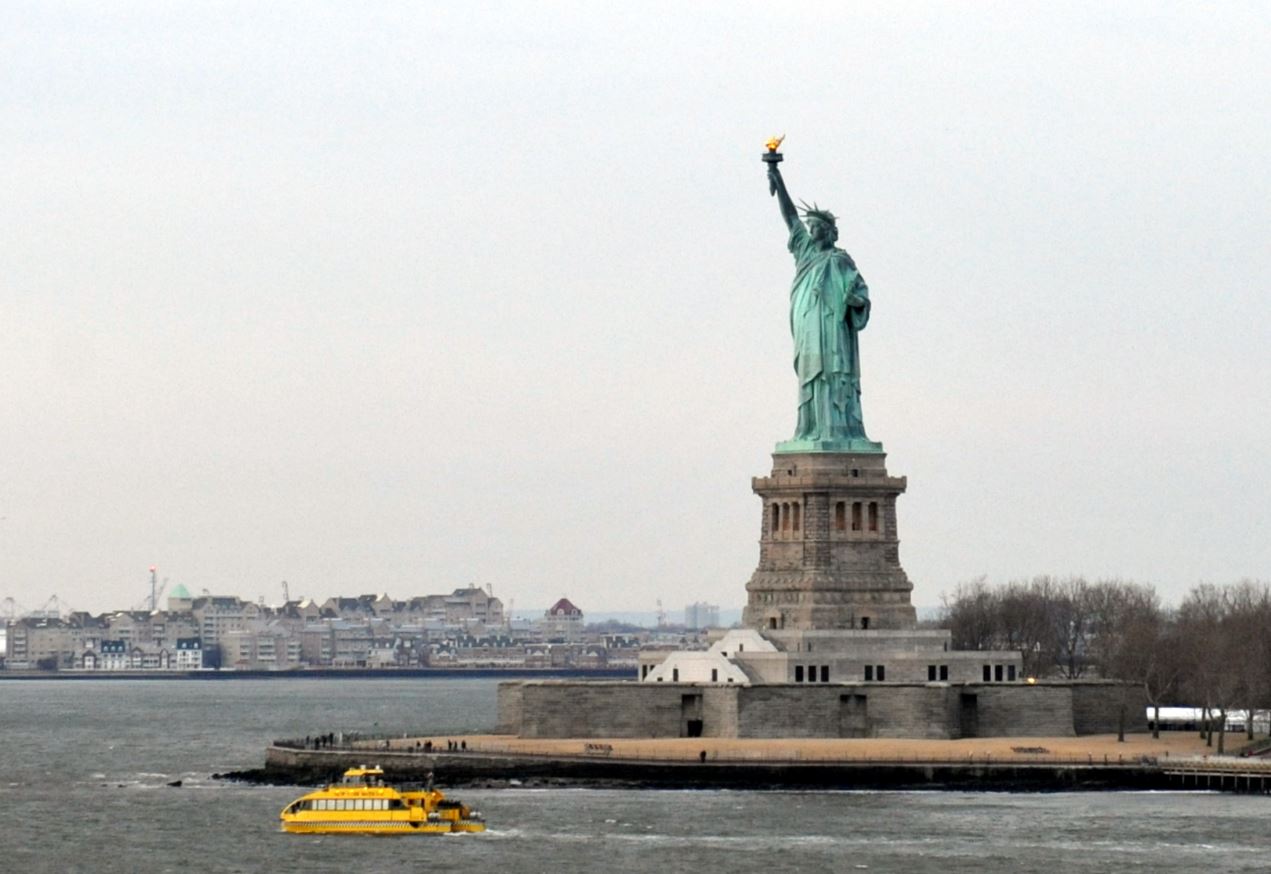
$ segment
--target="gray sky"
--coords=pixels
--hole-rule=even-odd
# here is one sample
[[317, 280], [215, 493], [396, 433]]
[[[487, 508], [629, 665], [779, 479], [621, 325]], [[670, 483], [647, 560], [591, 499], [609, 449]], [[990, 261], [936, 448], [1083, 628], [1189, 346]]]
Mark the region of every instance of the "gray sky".
[[397, 598], [477, 582], [526, 607], [567, 595], [585, 610], [676, 608], [698, 598], [738, 607], [757, 558], [760, 507], [748, 486], [795, 424], [787, 301], [792, 264], [759, 156], [766, 137], [783, 131], [790, 192], [840, 214], [840, 240], [868, 279], [875, 310], [862, 340], [865, 424], [910, 488], [900, 502], [901, 556], [922, 605], [965, 578], [1077, 573], [1152, 582], [1171, 600], [1197, 582], [1271, 576], [1271, 487], [1268, 280], [1271, 275], [1271, 19], [1266, 4], [445, 4], [68, 4], [0, 4], [0, 292], [3, 423], [0, 428], [0, 595], [37, 608], [52, 594], [90, 611], [141, 603], [150, 563], [187, 588], [279, 601], [284, 578], [295, 596], [388, 591]]

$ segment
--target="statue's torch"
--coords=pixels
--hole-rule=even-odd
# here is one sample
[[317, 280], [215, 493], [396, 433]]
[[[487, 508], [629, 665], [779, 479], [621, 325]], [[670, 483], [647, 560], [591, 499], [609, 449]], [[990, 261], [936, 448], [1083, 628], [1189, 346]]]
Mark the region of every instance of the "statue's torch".
[[[783, 160], [783, 156], [778, 150], [784, 139], [784, 135], [771, 138], [766, 144], [766, 150], [762, 157], [763, 162], [769, 165], [770, 171], [776, 171], [776, 165]], [[776, 195], [776, 180], [770, 180], [770, 194]]]

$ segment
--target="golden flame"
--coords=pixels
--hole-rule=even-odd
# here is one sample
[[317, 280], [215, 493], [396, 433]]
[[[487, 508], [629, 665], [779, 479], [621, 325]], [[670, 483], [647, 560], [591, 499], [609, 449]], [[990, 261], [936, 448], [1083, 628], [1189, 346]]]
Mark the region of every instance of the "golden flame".
[[785, 138], [784, 134], [779, 137], [775, 136], [767, 141], [766, 146], [767, 150], [772, 153], [776, 152]]

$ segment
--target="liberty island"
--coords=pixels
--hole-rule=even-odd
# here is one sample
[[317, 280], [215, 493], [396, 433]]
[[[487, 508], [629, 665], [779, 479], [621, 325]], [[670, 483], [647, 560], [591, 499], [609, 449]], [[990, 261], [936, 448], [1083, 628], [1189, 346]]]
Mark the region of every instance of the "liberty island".
[[[771, 474], [751, 480], [761, 502], [759, 563], [749, 582], [741, 626], [717, 632], [707, 649], [641, 651], [637, 677], [618, 681], [530, 680], [499, 683], [495, 733], [465, 736], [460, 748], [433, 735], [364, 738], [333, 748], [314, 749], [308, 737], [278, 740], [267, 749], [265, 770], [237, 776], [263, 781], [308, 779], [374, 753], [385, 769], [402, 777], [435, 771], [451, 782], [498, 780], [599, 785], [677, 786], [942, 787], [1017, 789], [1100, 788], [1200, 788], [1195, 773], [1169, 764], [1170, 752], [1190, 752], [1198, 741], [1125, 736], [1147, 728], [1143, 688], [1120, 680], [1042, 679], [1025, 675], [1019, 649], [955, 650], [950, 630], [917, 627], [911, 584], [900, 564], [896, 501], [908, 482], [887, 472], [882, 446], [866, 437], [861, 411], [859, 333], [868, 323], [869, 291], [849, 255], [836, 248], [836, 218], [815, 205], [797, 213], [775, 165], [782, 158], [770, 143], [768, 181], [786, 222], [796, 266], [790, 314], [799, 402], [795, 437], [776, 446]], [[1247, 791], [1271, 787], [1271, 770], [1254, 787], [1244, 774]]]
[[900, 563], [896, 503], [908, 482], [887, 472], [882, 444], [868, 439], [862, 418], [860, 334], [870, 319], [870, 291], [850, 255], [837, 247], [837, 217], [816, 205], [797, 210], [777, 165], [784, 159], [774, 138], [763, 155], [770, 193], [776, 198], [795, 265], [789, 314], [798, 397], [795, 434], [775, 447], [772, 471], [751, 481], [760, 502], [759, 562], [749, 581], [741, 626], [724, 632], [706, 650], [642, 651], [637, 682], [526, 681], [502, 683], [499, 692], [499, 733], [525, 738], [888, 738], [957, 739], [1012, 736], [1067, 737], [1146, 727], [1142, 707], [1126, 707], [1126, 685], [1116, 681], [1037, 681], [1024, 675], [1021, 654], [1015, 650], [957, 651], [950, 630], [917, 628], [911, 583]]

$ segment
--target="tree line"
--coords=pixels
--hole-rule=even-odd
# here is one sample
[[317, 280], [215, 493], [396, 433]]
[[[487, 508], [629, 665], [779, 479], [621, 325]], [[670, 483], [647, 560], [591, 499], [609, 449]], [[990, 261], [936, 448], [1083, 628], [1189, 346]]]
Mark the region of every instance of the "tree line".
[[[1025, 676], [1044, 678], [1115, 678], [1140, 684], [1149, 703], [1158, 713], [1161, 706], [1179, 705], [1203, 708], [1210, 744], [1216, 727], [1219, 754], [1224, 751], [1224, 724], [1227, 711], [1271, 708], [1271, 585], [1256, 580], [1223, 585], [1203, 583], [1194, 587], [1176, 608], [1164, 604], [1152, 586], [1116, 580], [1088, 581], [1082, 577], [1058, 578], [1043, 576], [992, 586], [983, 578], [964, 583], [943, 596], [943, 617], [936, 623], [951, 630], [955, 649], [1014, 650], [1021, 654]], [[1253, 738], [1252, 718], [1246, 720], [1248, 737]], [[1154, 720], [1154, 735], [1159, 734], [1159, 718]]]

